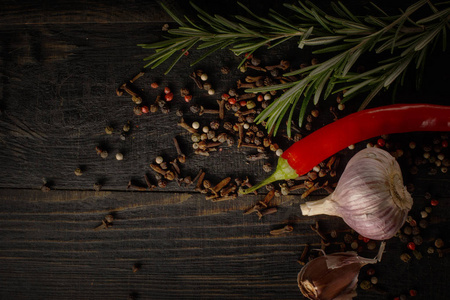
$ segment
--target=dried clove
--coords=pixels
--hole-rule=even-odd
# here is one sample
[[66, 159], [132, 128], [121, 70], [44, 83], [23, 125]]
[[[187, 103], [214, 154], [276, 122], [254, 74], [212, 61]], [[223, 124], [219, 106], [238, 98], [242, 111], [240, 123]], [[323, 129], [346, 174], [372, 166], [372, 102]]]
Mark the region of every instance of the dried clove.
[[94, 230], [97, 230], [106, 229], [112, 226], [113, 225], [112, 223], [114, 219], [114, 216], [111, 214], [107, 214], [102, 221], [102, 224], [94, 228]]
[[304, 248], [300, 257], [298, 261], [299, 264], [304, 265], [306, 264], [307, 254], [308, 256], [309, 250], [309, 246], [310, 245], [306, 244], [305, 248]]
[[185, 154], [183, 154], [179, 145], [178, 141], [176, 137], [174, 137], [173, 140], [178, 156], [177, 158], [180, 163], [184, 163], [186, 162], [186, 158]]
[[134, 82], [145, 74], [145, 73], [141, 71], [142, 72], [140, 72], [131, 79], [130, 78], [130, 83], [134, 83]]
[[292, 232], [293, 230], [293, 226], [289, 225], [287, 225], [282, 228], [269, 231], [271, 235], [281, 235]]
[[256, 161], [264, 159], [268, 159], [269, 158], [267, 154], [265, 152], [261, 152], [257, 154], [247, 155], [246, 158], [247, 161]]
[[148, 189], [145, 187], [133, 184], [131, 180], [128, 182], [127, 189], [132, 189], [140, 191], [145, 191]]
[[185, 124], [184, 118], [181, 118], [179, 122], [178, 121], [178, 126], [179, 126], [187, 130], [188, 132], [193, 133], [197, 133], [197, 130], [193, 128], [189, 125], [186, 122]]
[[144, 174], [144, 179], [147, 185], [150, 190], [153, 190], [156, 186], [151, 183], [149, 178], [147, 174]]
[[219, 182], [216, 186], [211, 189], [215, 194], [219, 192], [223, 188], [231, 181], [231, 177], [228, 177]]
[[263, 209], [265, 210], [260, 210], [256, 212], [260, 220], [261, 219], [263, 219], [261, 218], [267, 215], [272, 214], [277, 212], [277, 208], [275, 207], [270, 207], [272, 208]]
[[319, 230], [319, 223], [317, 220], [315, 223], [315, 226], [311, 225], [310, 226], [311, 229], [320, 236], [323, 241], [326, 242], [327, 240], [327, 239], [323, 233]]
[[194, 72], [190, 74], [189, 77], [194, 80], [195, 83], [199, 89], [203, 89], [204, 87], [203, 88], [203, 83], [201, 81], [197, 76], [196, 72]]

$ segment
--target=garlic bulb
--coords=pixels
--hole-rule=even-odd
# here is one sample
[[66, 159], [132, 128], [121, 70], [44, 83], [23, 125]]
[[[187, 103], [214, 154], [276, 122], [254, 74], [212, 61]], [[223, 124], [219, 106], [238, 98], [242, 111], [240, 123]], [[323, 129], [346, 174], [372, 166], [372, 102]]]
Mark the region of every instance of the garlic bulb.
[[351, 299], [356, 296], [356, 288], [360, 269], [365, 265], [379, 262], [386, 244], [382, 242], [377, 256], [373, 259], [369, 259], [358, 256], [355, 252], [350, 251], [331, 254], [318, 257], [307, 263], [301, 270], [298, 275], [298, 285], [302, 294], [309, 299], [316, 300], [342, 300]]
[[412, 198], [404, 186], [400, 167], [394, 157], [384, 150], [377, 148], [366, 148], [355, 155], [348, 163], [342, 175], [334, 192], [322, 200], [307, 202], [301, 205], [302, 214], [309, 216], [323, 214], [339, 216], [353, 229], [363, 236], [371, 239], [378, 240], [388, 239], [394, 236], [404, 223], [413, 203]]

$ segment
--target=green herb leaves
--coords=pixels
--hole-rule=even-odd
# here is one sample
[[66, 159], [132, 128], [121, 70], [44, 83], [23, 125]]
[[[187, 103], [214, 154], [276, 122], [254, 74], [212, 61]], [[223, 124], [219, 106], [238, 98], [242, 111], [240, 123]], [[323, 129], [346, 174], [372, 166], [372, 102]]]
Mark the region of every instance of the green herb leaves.
[[[356, 16], [340, 2], [331, 4], [333, 14], [326, 13], [311, 2], [298, 2], [298, 5], [288, 4], [283, 5], [295, 14], [289, 18], [270, 9], [267, 17], [259, 17], [243, 4], [238, 3], [246, 12], [248, 16], [236, 16], [232, 18], [209, 14], [191, 2], [192, 7], [196, 10], [199, 21], [194, 22], [186, 16], [183, 20], [174, 15], [162, 4], [161, 5], [178, 24], [179, 28], [169, 30], [170, 38], [140, 47], [156, 50], [154, 54], [146, 58], [147, 67], [155, 68], [170, 58], [175, 57], [166, 73], [170, 71], [180, 58], [191, 48], [204, 49], [204, 53], [194, 64], [218, 50], [227, 48], [237, 55], [252, 53], [263, 47], [274, 47], [293, 38], [298, 38], [299, 48], [314, 47], [314, 55], [326, 54], [329, 58], [318, 64], [284, 74], [288, 76], [302, 75], [299, 80], [290, 83], [251, 89], [246, 92], [265, 92], [273, 90], [287, 90], [257, 117], [258, 122], [265, 121], [267, 130], [276, 133], [283, 119], [287, 116], [287, 132], [290, 136], [290, 124], [297, 113], [297, 122], [301, 126], [309, 105], [316, 105], [333, 93], [343, 92], [343, 102], [362, 94], [368, 94], [359, 107], [363, 110], [381, 90], [401, 81], [412, 64], [417, 71], [417, 82], [421, 81], [420, 75], [425, 65], [427, 54], [435, 48], [438, 42], [442, 40], [442, 49], [446, 50], [447, 38], [447, 31], [450, 27], [450, 10], [448, 2], [434, 5], [427, 0], [420, 0], [396, 15], [390, 16], [380, 8], [374, 5], [376, 15]], [[384, 60], [380, 59], [379, 65], [360, 73], [354, 71], [355, 64], [369, 52], [383, 55]], [[423, 16], [414, 22], [414, 14], [420, 9]], [[429, 9], [430, 15], [423, 17], [424, 8]]]

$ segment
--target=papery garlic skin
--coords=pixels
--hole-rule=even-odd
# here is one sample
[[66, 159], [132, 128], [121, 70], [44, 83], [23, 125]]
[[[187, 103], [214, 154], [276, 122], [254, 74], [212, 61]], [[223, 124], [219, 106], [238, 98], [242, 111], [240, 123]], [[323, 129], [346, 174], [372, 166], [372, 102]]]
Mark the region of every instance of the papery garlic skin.
[[299, 288], [303, 295], [309, 299], [316, 300], [340, 300], [351, 299], [357, 295], [355, 291], [357, 284], [359, 272], [362, 266], [371, 263], [376, 263], [379, 259], [367, 259], [359, 256], [354, 252], [344, 252], [321, 256], [314, 259], [306, 264], [299, 273], [297, 279]]
[[383, 240], [380, 245], [377, 256], [372, 259], [358, 256], [356, 252], [350, 251], [331, 254], [318, 257], [307, 263], [300, 271], [297, 279], [299, 288], [302, 294], [309, 299], [314, 300], [349, 300], [356, 296], [356, 290], [359, 272], [362, 267], [367, 264], [374, 264], [381, 261], [385, 248], [386, 244]]
[[348, 163], [342, 175], [334, 192], [324, 199], [316, 201], [307, 202], [301, 205], [302, 214], [310, 216], [320, 214], [325, 214], [339, 216], [352, 228], [364, 237], [376, 240], [384, 240], [393, 237], [402, 226], [413, 203], [412, 198], [403, 183], [401, 170], [396, 160], [387, 151], [377, 148], [367, 148], [357, 153]]

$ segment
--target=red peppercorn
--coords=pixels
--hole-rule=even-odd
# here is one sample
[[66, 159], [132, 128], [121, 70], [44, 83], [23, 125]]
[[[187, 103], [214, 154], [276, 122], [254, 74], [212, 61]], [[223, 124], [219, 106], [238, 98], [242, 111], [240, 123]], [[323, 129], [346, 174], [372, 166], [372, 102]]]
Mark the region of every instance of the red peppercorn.
[[416, 246], [414, 242], [410, 242], [407, 244], [407, 248], [411, 250], [415, 250]]
[[173, 99], [173, 93], [170, 92], [165, 95], [165, 100], [168, 101], [172, 101]]
[[363, 241], [366, 243], [367, 243], [371, 240], [369, 238], [363, 237]]
[[264, 97], [261, 93], [259, 96], [258, 94], [257, 100], [258, 102], [262, 102], [264, 99]]
[[252, 59], [253, 58], [253, 54], [251, 53], [246, 53], [245, 56], [246, 59]]
[[152, 84], [151, 82], [151, 86], [150, 84], [151, 88], [153, 88], [155, 89], [159, 87], [159, 84], [155, 82], [153, 82]]
[[185, 95], [184, 100], [189, 103], [191, 101], [193, 97], [192, 95]]
[[243, 107], [247, 105], [247, 101], [245, 100], [241, 100], [240, 102], [239, 100], [239, 104]]
[[381, 138], [377, 140], [377, 144], [381, 147], [384, 147], [386, 143], [384, 139]]
[[165, 87], [164, 89], [164, 93], [167, 94], [169, 94], [171, 91], [169, 87]]
[[437, 206], [439, 202], [438, 200], [434, 199], [433, 198], [430, 202], [431, 205], [433, 206]]
[[400, 297], [396, 297], [392, 300], [400, 300]]
[[417, 291], [413, 289], [412, 288], [409, 292], [410, 296], [414, 296], [413, 297], [417, 295]]
[[148, 106], [142, 106], [141, 109], [142, 113], [149, 113], [149, 109]]
[[229, 104], [233, 105], [234, 104], [236, 103], [236, 98], [232, 98], [234, 97], [228, 99]]
[[222, 100], [228, 100], [230, 97], [231, 96], [225, 93], [223, 94], [222, 95]]
[[442, 147], [447, 148], [448, 146], [448, 141], [447, 140], [443, 140], [441, 143]]
[[184, 55], [187, 56], [189, 55], [189, 51], [186, 51], [186, 49], [182, 49], [182, 52], [184, 52]]
[[367, 275], [372, 276], [375, 274], [375, 269], [373, 268], [369, 268], [367, 271]]

